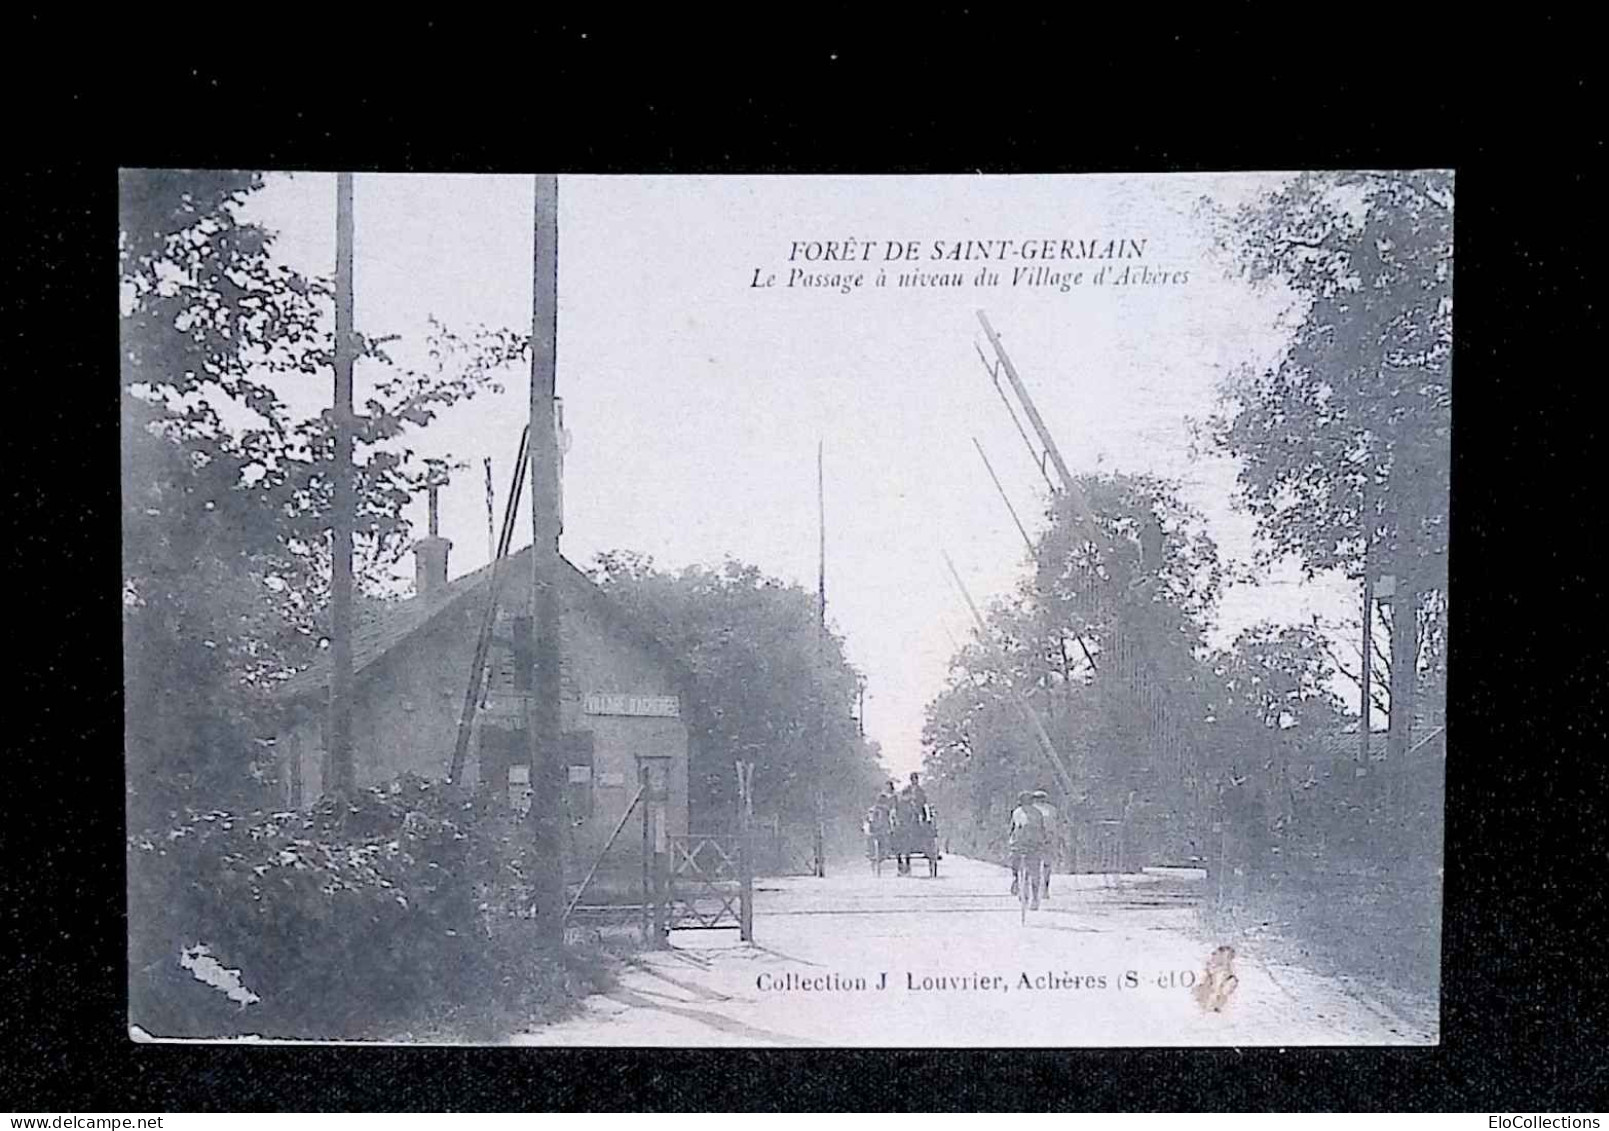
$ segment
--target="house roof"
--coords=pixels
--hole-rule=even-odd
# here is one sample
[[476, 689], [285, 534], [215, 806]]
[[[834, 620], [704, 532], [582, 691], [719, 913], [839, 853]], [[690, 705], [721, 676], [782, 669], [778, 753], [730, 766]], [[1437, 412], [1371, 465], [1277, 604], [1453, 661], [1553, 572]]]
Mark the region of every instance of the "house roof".
[[[1445, 736], [1445, 725], [1433, 725], [1422, 716], [1416, 718], [1410, 732], [1407, 754], [1412, 755], [1432, 753], [1432, 741]], [[1357, 751], [1359, 741], [1358, 724], [1355, 720], [1340, 731], [1325, 735], [1321, 742], [1321, 748], [1326, 755], [1349, 754]], [[1384, 729], [1371, 729], [1371, 750], [1378, 755], [1385, 754], [1388, 731]]]
[[[458, 608], [475, 594], [483, 595], [492, 578], [493, 566], [489, 564], [448, 582], [438, 594], [427, 597], [417, 596], [387, 604], [373, 616], [354, 626], [352, 642], [354, 679], [450, 609]], [[637, 623], [585, 573], [561, 556], [561, 594], [589, 601], [611, 613], [615, 620], [682, 674], [682, 666], [664, 643]], [[331, 676], [331, 661], [326, 652], [305, 669], [286, 679], [274, 692], [275, 699], [288, 703], [326, 694]], [[498, 563], [502, 586], [529, 569], [531, 547], [527, 546]]]

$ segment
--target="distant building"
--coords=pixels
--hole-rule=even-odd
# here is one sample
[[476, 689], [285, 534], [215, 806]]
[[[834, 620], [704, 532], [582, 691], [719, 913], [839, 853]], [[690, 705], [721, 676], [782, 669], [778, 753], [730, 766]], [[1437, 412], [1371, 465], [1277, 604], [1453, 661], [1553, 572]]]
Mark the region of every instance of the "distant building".
[[[665, 833], [687, 833], [688, 730], [683, 720], [684, 676], [674, 657], [583, 573], [561, 559], [561, 710], [566, 810], [570, 828], [567, 870], [584, 869], [598, 856], [637, 793], [643, 758], [663, 758], [669, 792]], [[491, 581], [491, 566], [448, 582], [446, 539], [426, 538], [417, 546], [417, 596], [391, 605], [354, 631], [353, 755], [358, 785], [383, 784], [405, 773], [446, 780]], [[529, 547], [501, 563], [499, 608], [488, 663], [489, 677], [468, 750], [464, 785], [507, 794], [514, 806], [528, 800], [529, 748], [523, 725], [527, 690], [516, 685], [523, 667], [515, 662], [514, 646], [529, 634], [531, 565]], [[309, 805], [321, 795], [328, 776], [326, 729], [330, 670], [326, 657], [278, 689], [285, 720], [275, 741], [288, 806]], [[623, 833], [609, 857], [619, 872], [640, 866], [641, 836]]]
[[[1422, 773], [1444, 763], [1447, 755], [1444, 723], [1440, 713], [1423, 710], [1416, 712], [1409, 736], [1404, 769]], [[1318, 760], [1318, 768], [1326, 772], [1354, 773], [1360, 768], [1361, 740], [1358, 721], [1354, 719], [1342, 728], [1322, 738], [1319, 748], [1322, 756]], [[1384, 727], [1370, 729], [1370, 761], [1378, 766], [1386, 761], [1389, 733]]]

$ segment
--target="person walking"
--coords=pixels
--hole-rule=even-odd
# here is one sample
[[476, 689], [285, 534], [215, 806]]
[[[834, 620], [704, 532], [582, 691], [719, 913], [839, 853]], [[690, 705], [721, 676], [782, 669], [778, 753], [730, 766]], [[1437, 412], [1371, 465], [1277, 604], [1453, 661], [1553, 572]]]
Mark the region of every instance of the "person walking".
[[919, 782], [919, 775], [913, 772], [906, 787], [899, 791], [895, 807], [895, 825], [894, 836], [898, 875], [911, 875], [911, 857], [922, 839], [922, 824], [927, 812], [927, 797]]

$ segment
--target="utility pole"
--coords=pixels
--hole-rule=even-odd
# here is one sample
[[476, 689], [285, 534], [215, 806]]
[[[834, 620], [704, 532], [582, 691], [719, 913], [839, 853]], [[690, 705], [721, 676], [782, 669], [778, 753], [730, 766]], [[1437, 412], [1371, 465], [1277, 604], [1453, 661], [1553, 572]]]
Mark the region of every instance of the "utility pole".
[[[824, 855], [824, 808], [823, 775], [827, 736], [827, 706], [824, 686], [820, 691], [821, 697], [818, 719], [818, 739], [815, 763], [815, 826], [813, 839], [815, 876], [825, 878]], [[817, 641], [818, 655], [818, 673], [825, 676], [827, 625], [826, 616], [825, 542], [823, 441], [818, 440], [818, 612], [819, 619]]]
[[336, 220], [335, 364], [332, 421], [335, 442], [331, 476], [332, 491], [331, 668], [328, 734], [329, 772], [325, 786], [344, 793], [355, 788], [352, 730], [353, 533], [355, 510], [353, 463], [353, 376], [356, 347], [354, 331], [354, 246], [353, 175], [338, 172]]
[[541, 174], [535, 178], [534, 213], [533, 303], [529, 451], [533, 530], [531, 607], [534, 639], [534, 667], [527, 719], [532, 799], [530, 816], [537, 858], [535, 882], [539, 933], [552, 944], [562, 943], [564, 894], [561, 821], [562, 788], [560, 760], [560, 639], [557, 452], [555, 398], [557, 327], [558, 177]]
[[488, 545], [488, 563], [493, 561], [497, 558], [496, 546], [497, 542], [494, 516], [495, 498], [492, 459], [488, 456], [483, 458]]

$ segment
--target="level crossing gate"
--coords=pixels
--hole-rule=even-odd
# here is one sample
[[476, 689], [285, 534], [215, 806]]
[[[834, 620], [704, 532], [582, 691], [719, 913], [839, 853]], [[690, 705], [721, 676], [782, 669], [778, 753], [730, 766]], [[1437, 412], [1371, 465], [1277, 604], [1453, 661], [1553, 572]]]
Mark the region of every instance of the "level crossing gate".
[[753, 940], [753, 915], [752, 850], [743, 834], [690, 834], [668, 836], [668, 857], [663, 892], [661, 917], [665, 931], [738, 929], [744, 941]]

